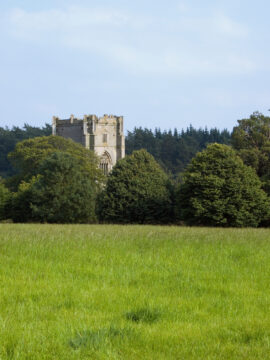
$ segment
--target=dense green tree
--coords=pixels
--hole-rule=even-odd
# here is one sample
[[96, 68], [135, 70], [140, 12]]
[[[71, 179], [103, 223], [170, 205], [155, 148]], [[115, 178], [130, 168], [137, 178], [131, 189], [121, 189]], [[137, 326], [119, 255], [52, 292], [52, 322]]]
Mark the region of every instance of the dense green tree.
[[259, 112], [255, 112], [247, 119], [238, 120], [238, 126], [234, 127], [232, 135], [232, 144], [246, 165], [250, 165], [254, 168], [261, 179], [267, 192], [270, 194], [270, 117], [265, 116]]
[[6, 177], [14, 175], [16, 171], [8, 160], [8, 153], [14, 150], [16, 143], [31, 138], [41, 136], [49, 136], [52, 132], [51, 126], [47, 124], [41, 128], [35, 127], [25, 124], [23, 128], [15, 127], [10, 128], [12, 129], [0, 127], [0, 176]]
[[3, 183], [1, 179], [0, 180], [0, 220], [2, 220], [7, 219], [6, 208], [8, 202], [10, 197], [10, 193]]
[[43, 160], [47, 158], [51, 154], [57, 151], [69, 153], [75, 158], [77, 159], [80, 166], [80, 171], [86, 173], [93, 182], [94, 180], [97, 185], [102, 181], [102, 174], [98, 166], [98, 159], [94, 152], [84, 148], [83, 146], [71, 140], [56, 136], [48, 136], [44, 137], [38, 137], [31, 139], [25, 140], [16, 144], [14, 151], [9, 154], [9, 158], [13, 165], [18, 170], [18, 174], [14, 178], [7, 181], [8, 186], [15, 191], [22, 180], [28, 182], [32, 177], [37, 175], [39, 167]]
[[53, 223], [89, 223], [96, 221], [95, 210], [96, 189], [94, 180], [89, 177], [87, 172], [81, 171], [81, 165], [77, 158], [67, 153], [60, 152], [56, 152], [47, 156], [39, 166], [37, 177], [33, 177], [29, 183], [22, 182], [13, 198], [12, 215], [13, 220], [17, 222], [35, 221]]
[[102, 221], [121, 223], [156, 223], [169, 222], [171, 219], [171, 202], [168, 178], [153, 157], [146, 150], [140, 150], [132, 152], [132, 155], [127, 156], [116, 164], [108, 178], [106, 187], [99, 200], [99, 216]]
[[207, 149], [197, 154], [185, 172], [183, 178], [184, 182], [181, 186], [178, 194], [180, 218], [189, 224], [216, 226], [231, 226], [236, 227], [250, 226], [255, 227], [268, 218], [269, 214], [269, 201], [266, 194], [261, 188], [261, 183], [254, 169], [245, 165], [233, 149], [226, 145], [212, 144], [207, 147]]

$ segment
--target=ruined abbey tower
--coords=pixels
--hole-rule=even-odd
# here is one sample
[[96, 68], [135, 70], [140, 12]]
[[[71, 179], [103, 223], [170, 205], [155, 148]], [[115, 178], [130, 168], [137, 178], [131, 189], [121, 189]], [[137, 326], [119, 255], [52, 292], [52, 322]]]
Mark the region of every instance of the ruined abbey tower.
[[105, 115], [99, 118], [95, 115], [85, 115], [83, 119], [78, 119], [71, 115], [70, 119], [64, 119], [62, 120], [57, 117], [53, 117], [53, 123], [52, 127], [53, 135], [56, 135], [71, 139], [81, 144], [88, 149], [95, 151], [100, 158], [100, 167], [105, 174], [109, 173], [117, 161], [125, 156], [125, 140], [123, 130], [123, 117], [119, 117], [111, 115]]

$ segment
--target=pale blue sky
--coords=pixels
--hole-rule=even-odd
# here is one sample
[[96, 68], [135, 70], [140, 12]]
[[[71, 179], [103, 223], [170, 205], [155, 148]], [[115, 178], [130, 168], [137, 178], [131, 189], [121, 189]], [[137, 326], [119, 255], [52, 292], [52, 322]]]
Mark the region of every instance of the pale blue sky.
[[216, 127], [232, 129], [238, 120], [258, 110], [266, 114], [270, 107], [269, 68], [270, 61], [269, 40], [270, 35], [269, 26], [270, 2], [265, 0], [219, 0], [169, 0], [165, 1], [155, 0], [97, 0], [45, 0], [1, 0], [0, 5], [0, 33], [1, 49], [0, 66], [1, 126], [22, 125], [26, 122], [34, 126], [50, 122], [53, 115], [65, 118], [71, 114], [80, 117], [86, 114], [116, 114], [125, 116], [125, 128], [131, 130], [134, 126], [170, 128], [184, 128], [191, 124], [195, 127]]

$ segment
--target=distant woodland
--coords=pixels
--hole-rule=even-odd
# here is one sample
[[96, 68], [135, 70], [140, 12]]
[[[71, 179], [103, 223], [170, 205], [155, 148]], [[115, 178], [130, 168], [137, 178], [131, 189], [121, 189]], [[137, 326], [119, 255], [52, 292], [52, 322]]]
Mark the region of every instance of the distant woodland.
[[203, 129], [194, 129], [191, 125], [188, 129], [180, 131], [179, 133], [177, 129], [162, 132], [160, 129], [151, 130], [140, 128], [136, 128], [132, 131], [128, 131], [126, 138], [126, 154], [129, 155], [135, 150], [145, 149], [150, 153], [166, 172], [174, 177], [178, 174], [183, 172], [184, 170], [196, 153], [204, 149], [211, 143], [230, 144], [231, 134], [228, 130], [223, 130], [221, 131], [216, 128], [208, 130], [207, 128]]
[[[209, 129], [195, 129], [191, 126], [188, 128], [179, 132], [176, 128], [174, 131], [161, 131], [160, 129], [150, 130], [146, 128], [136, 128], [132, 131], [128, 131], [126, 138], [126, 154], [130, 155], [134, 150], [145, 149], [150, 153], [168, 174], [175, 178], [180, 173], [182, 173], [195, 154], [205, 148], [211, 143], [230, 144], [231, 134], [228, 130]], [[25, 124], [23, 128], [16, 127], [8, 128], [0, 127], [0, 176], [4, 178], [14, 175], [15, 171], [7, 157], [8, 153], [14, 150], [16, 144], [20, 141], [41, 136], [46, 136], [51, 135], [51, 127], [48, 123], [43, 127], [35, 127]]]

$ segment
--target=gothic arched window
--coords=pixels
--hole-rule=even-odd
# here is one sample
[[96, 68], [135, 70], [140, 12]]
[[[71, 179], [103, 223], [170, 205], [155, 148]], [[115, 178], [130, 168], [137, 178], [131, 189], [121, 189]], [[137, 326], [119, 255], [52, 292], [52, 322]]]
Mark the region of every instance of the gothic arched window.
[[112, 168], [112, 162], [110, 154], [106, 151], [105, 151], [103, 155], [100, 158], [100, 162], [99, 166], [102, 171], [103, 171], [104, 175], [108, 175]]

